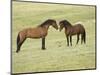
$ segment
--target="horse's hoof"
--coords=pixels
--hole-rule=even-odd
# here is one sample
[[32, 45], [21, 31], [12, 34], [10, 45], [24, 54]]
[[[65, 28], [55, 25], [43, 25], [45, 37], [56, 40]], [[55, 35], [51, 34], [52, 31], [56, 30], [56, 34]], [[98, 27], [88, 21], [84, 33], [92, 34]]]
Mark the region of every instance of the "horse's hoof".
[[19, 51], [16, 51], [17, 54]]
[[42, 48], [42, 50], [46, 50], [46, 48]]

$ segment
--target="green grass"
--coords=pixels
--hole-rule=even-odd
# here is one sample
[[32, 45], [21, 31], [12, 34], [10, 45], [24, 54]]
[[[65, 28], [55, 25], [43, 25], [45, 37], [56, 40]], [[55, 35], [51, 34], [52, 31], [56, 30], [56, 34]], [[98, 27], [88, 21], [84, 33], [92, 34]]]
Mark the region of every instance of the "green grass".
[[[39, 3], [21, 2], [13, 2], [12, 9], [12, 72], [15, 73], [35, 72], [56, 71], [64, 70], [68, 70], [87, 69], [91, 69], [95, 68], [95, 7], [93, 6], [84, 6], [70, 5], [52, 4]], [[79, 44], [78, 45], [74, 45], [76, 44], [76, 36], [73, 36], [73, 46], [71, 47], [72, 46], [67, 47], [66, 42], [66, 38], [64, 33], [64, 29], [62, 32], [60, 32], [56, 30], [52, 27], [48, 30], [48, 35], [46, 38], [46, 50], [41, 50], [41, 39], [27, 39], [24, 43], [21, 48], [21, 50], [17, 55], [16, 50], [16, 41], [17, 35], [19, 31], [25, 28], [31, 27], [35, 27], [39, 25], [46, 20], [49, 19], [49, 18], [57, 20], [58, 23], [61, 20], [66, 19], [70, 21], [73, 24], [80, 21], [83, 23], [86, 30], [86, 35], [87, 33], [86, 40], [86, 44], [81, 45], [79, 40]]]

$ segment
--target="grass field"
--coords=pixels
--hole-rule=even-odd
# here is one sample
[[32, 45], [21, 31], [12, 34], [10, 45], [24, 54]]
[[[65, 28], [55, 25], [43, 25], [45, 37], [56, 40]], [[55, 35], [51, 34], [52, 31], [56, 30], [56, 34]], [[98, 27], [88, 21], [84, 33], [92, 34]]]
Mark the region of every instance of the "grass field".
[[[53, 71], [68, 70], [89, 69], [95, 69], [96, 64], [95, 57], [95, 25], [95, 6], [82, 6], [72, 5], [54, 4], [37, 3], [25, 2], [14, 2], [13, 0], [12, 11], [12, 72], [15, 73], [37, 72]], [[48, 35], [46, 38], [46, 50], [41, 50], [41, 39], [27, 39], [24, 43], [21, 48], [21, 50], [17, 55], [16, 50], [16, 41], [17, 35], [19, 31], [25, 28], [31, 27], [35, 27], [39, 25], [46, 20], [48, 19], [50, 19], [48, 18], [57, 20], [58, 23], [61, 20], [66, 19], [73, 24], [76, 22], [80, 22], [81, 21], [83, 23], [86, 30], [86, 35], [87, 33], [86, 40], [86, 44], [81, 45], [79, 40], [79, 44], [77, 46], [76, 43], [76, 36], [73, 36], [73, 46], [71, 47], [72, 46], [67, 47], [66, 42], [66, 38], [64, 33], [64, 29], [62, 32], [60, 32], [56, 30], [52, 27], [50, 27], [48, 31]]]

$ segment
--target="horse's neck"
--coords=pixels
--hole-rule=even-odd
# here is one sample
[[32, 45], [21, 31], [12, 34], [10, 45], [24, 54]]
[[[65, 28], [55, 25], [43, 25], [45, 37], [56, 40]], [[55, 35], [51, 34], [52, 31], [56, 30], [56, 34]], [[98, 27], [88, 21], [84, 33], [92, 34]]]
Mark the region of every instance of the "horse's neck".
[[50, 25], [44, 25], [43, 28], [45, 28], [48, 32], [49, 26]]
[[67, 25], [69, 26], [65, 26], [65, 29], [69, 29], [72, 28], [72, 25]]

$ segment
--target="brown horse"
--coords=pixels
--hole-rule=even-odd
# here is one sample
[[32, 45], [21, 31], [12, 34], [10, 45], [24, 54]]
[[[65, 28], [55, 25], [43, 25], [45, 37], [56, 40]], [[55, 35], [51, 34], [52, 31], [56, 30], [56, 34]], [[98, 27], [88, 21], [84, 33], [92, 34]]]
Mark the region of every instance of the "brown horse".
[[77, 35], [77, 40], [76, 44], [78, 44], [79, 40], [79, 36], [81, 33], [81, 45], [83, 42], [83, 40], [85, 44], [86, 42], [86, 34], [85, 29], [82, 24], [79, 23], [74, 25], [73, 27], [72, 24], [66, 20], [63, 20], [59, 22], [60, 28], [60, 32], [64, 27], [65, 29], [65, 33], [67, 40], [67, 44], [69, 47], [69, 36], [70, 38], [70, 43], [72, 47], [72, 37], [73, 35]]
[[21, 46], [26, 39], [28, 38], [32, 38], [37, 39], [42, 38], [42, 49], [45, 49], [45, 37], [47, 36], [48, 32], [48, 30], [49, 26], [53, 26], [55, 29], [59, 29], [58, 28], [56, 21], [52, 19], [49, 19], [47, 20], [40, 25], [35, 28], [28, 28], [23, 30], [18, 33], [17, 40], [17, 48], [16, 52], [18, 53], [20, 50]]

